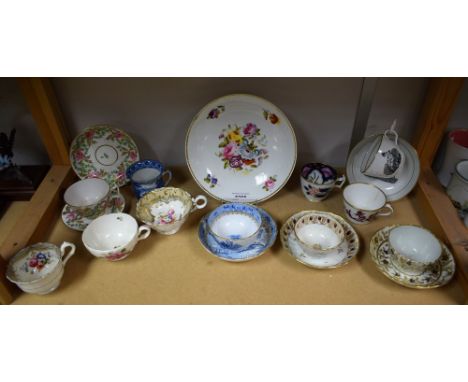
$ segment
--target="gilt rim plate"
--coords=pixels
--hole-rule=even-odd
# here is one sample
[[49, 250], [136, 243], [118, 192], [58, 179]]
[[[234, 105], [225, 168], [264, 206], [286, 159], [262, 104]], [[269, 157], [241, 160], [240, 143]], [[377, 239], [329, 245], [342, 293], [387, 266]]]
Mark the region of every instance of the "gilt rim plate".
[[[317, 269], [329, 269], [342, 267], [354, 259], [359, 252], [360, 246], [359, 237], [353, 227], [342, 217], [333, 213], [324, 211], [308, 210], [306, 211], [301, 211], [291, 216], [287, 220], [282, 226], [280, 230], [280, 238], [283, 248], [297, 261], [306, 266]], [[320, 214], [331, 217], [337, 220], [343, 227], [347, 244], [347, 248], [346, 253], [335, 253], [330, 256], [327, 254], [320, 255], [320, 257], [315, 258], [300, 251], [296, 248], [292, 249], [289, 245], [295, 240], [290, 236], [294, 234], [294, 227], [297, 221], [303, 216], [309, 213]]]
[[406, 196], [415, 186], [419, 177], [420, 171], [420, 164], [417, 152], [409, 143], [402, 138], [399, 138], [399, 147], [405, 155], [405, 162], [401, 171], [397, 178], [393, 178], [385, 180], [364, 175], [361, 171], [361, 166], [367, 152], [372, 146], [373, 142], [384, 134], [375, 134], [364, 139], [355, 146], [349, 155], [346, 166], [346, 173], [349, 183], [369, 183], [375, 185], [384, 192], [389, 202], [398, 200]]
[[224, 202], [237, 202], [258, 203], [268, 199], [281, 190], [291, 176], [297, 157], [297, 145], [294, 131], [285, 114], [269, 101], [253, 95], [243, 94], [232, 94], [213, 100], [201, 109], [193, 119], [187, 132], [185, 146], [185, 154], [188, 167], [197, 184], [211, 197]]
[[378, 270], [391, 280], [403, 286], [416, 289], [428, 289], [440, 287], [450, 282], [454, 275], [455, 271], [455, 262], [453, 256], [447, 247], [441, 241], [442, 253], [440, 258], [423, 273], [419, 275], [409, 275], [396, 268], [392, 260], [388, 239], [390, 231], [399, 225], [391, 225], [384, 228], [376, 232], [372, 238], [370, 244], [370, 252], [372, 259]]
[[73, 169], [80, 179], [84, 179], [92, 177], [102, 178], [112, 185], [116, 183], [120, 186], [126, 185], [129, 181], [126, 175], [126, 171], [129, 166], [139, 160], [139, 151], [134, 141], [127, 133], [122, 130], [109, 125], [96, 125], [87, 128], [74, 139], [70, 147], [70, 152], [69, 156]]

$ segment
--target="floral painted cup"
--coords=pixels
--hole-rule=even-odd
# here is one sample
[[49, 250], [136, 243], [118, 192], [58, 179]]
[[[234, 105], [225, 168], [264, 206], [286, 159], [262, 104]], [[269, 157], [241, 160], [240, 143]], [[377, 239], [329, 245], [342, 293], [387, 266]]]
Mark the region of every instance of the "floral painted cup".
[[146, 193], [137, 203], [136, 212], [138, 219], [149, 226], [153, 229], [162, 234], [167, 235], [176, 234], [191, 213], [199, 209], [203, 209], [207, 204], [207, 199], [204, 195], [199, 195], [194, 198], [187, 192], [183, 189], [170, 187], [163, 187]]
[[343, 192], [343, 195], [345, 210], [347, 217], [351, 222], [358, 224], [368, 224], [377, 216], [388, 216], [393, 213], [393, 209], [390, 204], [386, 203], [386, 196], [381, 190], [372, 184], [360, 183], [354, 183], [346, 187]]
[[64, 198], [65, 202], [70, 206], [72, 210], [76, 211], [79, 215], [89, 219], [93, 219], [103, 214], [109, 203], [113, 191], [109, 185], [105, 180], [97, 178], [87, 178], [74, 183], [65, 191]]
[[128, 168], [126, 172], [127, 178], [131, 180], [132, 188], [135, 194], [138, 199], [151, 190], [167, 186], [172, 178], [172, 174], [170, 170], [165, 170], [164, 166], [161, 162], [154, 160], [143, 160], [145, 161], [140, 161], [133, 164]]
[[25, 248], [20, 251], [10, 260], [6, 274], [7, 279], [16, 284], [23, 291], [29, 293], [42, 295], [47, 294], [55, 290], [59, 285], [63, 275], [66, 263], [75, 252], [75, 245], [67, 242], [63, 242], [59, 249], [55, 244], [47, 243], [38, 243]]
[[266, 238], [265, 231], [262, 225], [263, 221], [260, 213], [256, 207], [243, 203], [228, 203], [220, 206], [210, 213], [207, 218], [208, 240], [212, 246], [235, 251], [242, 251], [250, 249], [256, 245], [264, 245]]
[[150, 227], [143, 225], [139, 227], [135, 219], [130, 215], [123, 213], [113, 213], [101, 216], [94, 220], [87, 226], [82, 235], [82, 239], [83, 243], [89, 252], [93, 255], [100, 258], [105, 258], [110, 261], [116, 261], [124, 259], [129, 255], [136, 245], [138, 241], [146, 239], [150, 235], [151, 231]]
[[310, 202], [317, 202], [326, 199], [330, 193], [335, 188], [342, 188], [342, 187], [346, 181], [345, 175], [338, 176], [337, 172], [333, 167], [320, 163], [308, 163], [302, 167], [300, 179], [301, 179], [301, 188], [304, 195]]

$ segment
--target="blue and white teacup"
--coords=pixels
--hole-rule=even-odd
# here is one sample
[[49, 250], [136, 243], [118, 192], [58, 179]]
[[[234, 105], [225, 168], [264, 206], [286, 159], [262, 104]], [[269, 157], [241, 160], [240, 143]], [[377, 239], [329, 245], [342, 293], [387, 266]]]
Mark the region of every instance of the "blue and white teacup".
[[132, 164], [126, 171], [127, 178], [131, 180], [132, 186], [135, 196], [139, 199], [145, 194], [154, 189], [165, 187], [168, 185], [172, 178], [172, 174], [170, 170], [165, 170], [163, 164], [156, 160], [143, 160]]
[[301, 188], [305, 197], [310, 201], [315, 202], [321, 201], [327, 198], [331, 191], [335, 188], [342, 188], [342, 187], [346, 181], [345, 175], [338, 176], [337, 171], [332, 167], [328, 165], [320, 163], [308, 163], [303, 166], [301, 170]]
[[253, 206], [242, 203], [229, 203], [220, 206], [210, 213], [207, 219], [208, 235], [208, 241], [210, 245], [218, 246], [221, 248], [236, 251], [242, 251], [249, 250], [256, 246], [260, 246], [265, 245], [266, 238], [266, 234], [265, 230], [262, 226], [262, 217], [258, 209]]

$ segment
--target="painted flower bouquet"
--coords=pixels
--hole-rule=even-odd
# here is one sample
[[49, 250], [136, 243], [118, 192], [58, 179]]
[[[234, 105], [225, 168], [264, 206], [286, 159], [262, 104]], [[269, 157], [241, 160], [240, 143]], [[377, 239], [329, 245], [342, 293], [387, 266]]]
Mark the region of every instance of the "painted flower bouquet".
[[228, 128], [223, 130], [219, 137], [220, 142], [218, 146], [220, 149], [216, 155], [220, 157], [224, 164], [225, 169], [229, 168], [235, 171], [244, 171], [247, 173], [260, 166], [264, 160], [268, 158], [268, 152], [265, 148], [267, 144], [265, 135], [261, 134], [260, 130], [254, 123], [248, 123], [244, 126], [228, 125]]

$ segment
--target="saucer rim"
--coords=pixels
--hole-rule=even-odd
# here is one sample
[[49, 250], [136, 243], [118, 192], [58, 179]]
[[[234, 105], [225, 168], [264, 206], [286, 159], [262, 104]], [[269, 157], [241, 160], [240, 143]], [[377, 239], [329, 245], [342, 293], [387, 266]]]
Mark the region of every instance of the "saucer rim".
[[[456, 270], [456, 264], [453, 255], [446, 245], [439, 239], [442, 249], [442, 254], [446, 254], [450, 259], [444, 263], [447, 264], [451, 263], [453, 267], [453, 271], [450, 276], [444, 281], [440, 281], [440, 275], [438, 280], [432, 284], [426, 285], [420, 285], [407, 283], [400, 278], [390, 275], [378, 260], [378, 252], [381, 246], [387, 242], [388, 242], [388, 237], [379, 242], [378, 239], [379, 234], [384, 235], [386, 230], [388, 234], [393, 228], [404, 225], [405, 224], [396, 224], [394, 225], [386, 226], [377, 231], [372, 237], [369, 244], [369, 251], [371, 255], [371, 258], [379, 272], [386, 276], [389, 279], [399, 285], [413, 289], [433, 289], [447, 285], [454, 277]], [[440, 258], [437, 261], [442, 269], [444, 268], [443, 263]], [[394, 269], [393, 264], [389, 263], [392, 268]], [[399, 273], [403, 273], [400, 269]]]
[[273, 223], [271, 226], [277, 228], [271, 231], [274, 231], [273, 237], [269, 239], [270, 244], [265, 247], [260, 253], [252, 257], [244, 259], [228, 259], [215, 254], [206, 246], [204, 244], [200, 237], [200, 229], [202, 224], [206, 221], [207, 217], [211, 212], [204, 215], [200, 220], [198, 227], [198, 234], [197, 236], [198, 240], [204, 249], [210, 254], [218, 259], [225, 261], [234, 263], [238, 263], [250, 261], [255, 259], [261, 256], [269, 249], [273, 246], [276, 241], [278, 234], [277, 224], [271, 215], [263, 209], [254, 205], [254, 208], [257, 208], [262, 216], [263, 221], [262, 225], [267, 223], [263, 216], [267, 215]]
[[[73, 231], [83, 232], [86, 227], [90, 224], [93, 219], [82, 229], [72, 227], [66, 223], [63, 217], [64, 212], [67, 207], [69, 205], [65, 203], [64, 207], [62, 208], [61, 215], [62, 221], [65, 226], [70, 229], [75, 230]], [[124, 196], [121, 194], [117, 195], [119, 196], [114, 196], [110, 199], [115, 199], [119, 198], [123, 201], [122, 206], [120, 211], [116, 211], [120, 213], [124, 211], [126, 205], [126, 201]], [[112, 213], [111, 208], [113, 207], [106, 207], [104, 214], [100, 215], [100, 216]], [[107, 211], [110, 210], [110, 212]]]
[[[312, 210], [304, 210], [296, 213], [290, 216], [281, 227], [280, 232], [280, 239], [283, 249], [285, 249], [288, 254], [298, 262], [310, 268], [320, 270], [341, 268], [341, 267], [346, 265], [356, 258], [361, 248], [359, 236], [353, 226], [342, 217], [338, 215], [331, 212], [326, 211]], [[356, 254], [346, 261], [338, 264], [324, 267], [316, 266], [310, 264], [306, 264], [293, 254], [287, 242], [289, 241], [289, 236], [292, 231], [287, 236], [286, 243], [283, 237], [283, 232], [290, 220], [295, 218], [299, 218], [308, 213], [317, 213], [322, 214], [329, 215], [337, 220], [341, 225], [343, 221], [354, 234], [357, 240], [356, 247]]]

